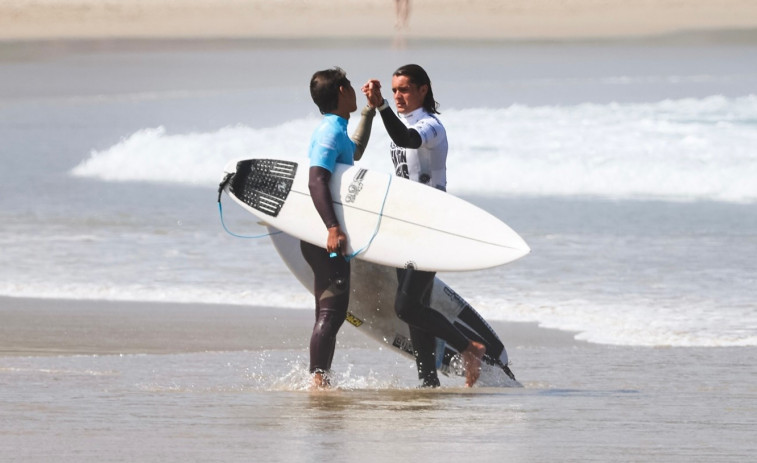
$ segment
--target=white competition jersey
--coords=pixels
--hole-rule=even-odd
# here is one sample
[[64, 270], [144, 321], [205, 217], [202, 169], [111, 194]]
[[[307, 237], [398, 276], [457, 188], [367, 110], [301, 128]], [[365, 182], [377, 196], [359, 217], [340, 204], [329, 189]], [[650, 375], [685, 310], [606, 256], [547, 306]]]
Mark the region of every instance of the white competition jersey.
[[406, 126], [415, 130], [420, 134], [422, 141], [421, 147], [414, 149], [400, 147], [391, 142], [391, 153], [396, 175], [446, 191], [446, 161], [448, 146], [446, 132], [443, 126], [436, 116], [427, 112], [422, 107], [406, 115], [399, 114], [399, 118], [404, 122]]

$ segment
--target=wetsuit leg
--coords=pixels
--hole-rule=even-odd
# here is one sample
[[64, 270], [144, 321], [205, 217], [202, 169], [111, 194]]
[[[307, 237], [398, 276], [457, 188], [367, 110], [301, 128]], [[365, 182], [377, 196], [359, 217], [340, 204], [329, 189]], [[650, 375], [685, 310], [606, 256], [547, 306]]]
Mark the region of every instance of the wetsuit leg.
[[[439, 387], [440, 383], [437, 372], [436, 365], [436, 337], [431, 333], [425, 330], [409, 324], [410, 337], [417, 368], [419, 378], [422, 382], [421, 387]], [[415, 284], [418, 292], [423, 291], [420, 295], [420, 302], [423, 307], [430, 307], [430, 299], [435, 273], [431, 272], [421, 272], [420, 274], [416, 272], [413, 281], [409, 281], [409, 284]], [[408, 272], [404, 270], [398, 272], [398, 281], [403, 282]], [[420, 294], [411, 290], [414, 297]]]
[[[456, 349], [461, 351], [467, 348], [469, 341], [448, 319], [429, 305], [435, 272], [416, 271], [412, 269], [398, 269], [397, 273], [399, 284], [395, 302], [395, 309], [399, 318], [409, 324], [411, 328], [411, 337], [414, 347], [419, 374], [419, 378], [432, 384], [439, 381], [436, 375], [434, 349], [435, 351], [435, 336], [443, 339]], [[426, 335], [420, 334], [416, 330], [427, 333]]]
[[341, 257], [331, 258], [326, 250], [305, 242], [301, 242], [301, 249], [304, 257], [313, 270], [314, 274], [314, 290], [316, 314], [316, 318], [310, 342], [310, 373], [318, 371], [326, 372], [330, 370], [335, 348], [336, 336], [345, 319], [349, 301], [350, 263]]
[[422, 387], [439, 387], [440, 383], [437, 372], [435, 351], [436, 347], [436, 337], [426, 331], [409, 325], [410, 333], [410, 337], [416, 362], [418, 374]]

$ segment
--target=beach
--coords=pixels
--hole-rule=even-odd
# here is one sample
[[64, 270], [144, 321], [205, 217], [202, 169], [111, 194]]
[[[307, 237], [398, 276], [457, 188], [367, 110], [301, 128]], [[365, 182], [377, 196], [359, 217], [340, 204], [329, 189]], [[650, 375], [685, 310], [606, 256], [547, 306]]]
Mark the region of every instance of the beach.
[[[394, 6], [392, 0], [235, 0], [220, 2], [205, 0], [137, 0], [128, 2], [116, 0], [5, 0], [0, 6], [0, 40], [108, 38], [255, 38], [391, 37], [397, 33]], [[562, 2], [517, 0], [411, 0], [408, 26], [400, 32], [410, 38], [498, 39], [533, 40], [579, 38], [635, 37], [693, 30], [748, 29], [757, 26], [757, 5], [747, 0], [726, 0], [715, 3], [705, 0], [656, 0], [632, 2], [621, 0], [571, 0]]]
[[[752, 437], [757, 420], [757, 188], [752, 184], [757, 175], [757, 6], [755, 2], [576, 0], [562, 1], [412, 0], [408, 26], [398, 28], [392, 1], [201, 0], [5, 0], [0, 3], [0, 277], [0, 451], [7, 462], [336, 461], [413, 459], [537, 462], [742, 462], [757, 453]], [[266, 237], [244, 240], [228, 236], [219, 222], [216, 190], [226, 161], [247, 156], [291, 156], [300, 153], [319, 117], [305, 86], [313, 70], [340, 65], [356, 86], [370, 78], [388, 79], [393, 68], [414, 61], [429, 69], [450, 141], [449, 190], [504, 220], [531, 245], [532, 254], [502, 268], [439, 275], [484, 316], [504, 343], [520, 388], [506, 383], [464, 388], [462, 378], [443, 376], [439, 390], [418, 390], [413, 360], [345, 325], [340, 332], [334, 362], [335, 388], [311, 392], [307, 367], [313, 298], [290, 274]], [[363, 164], [373, 169], [391, 170], [383, 127], [376, 121]], [[223, 199], [225, 226], [242, 234], [265, 233], [255, 219]]]

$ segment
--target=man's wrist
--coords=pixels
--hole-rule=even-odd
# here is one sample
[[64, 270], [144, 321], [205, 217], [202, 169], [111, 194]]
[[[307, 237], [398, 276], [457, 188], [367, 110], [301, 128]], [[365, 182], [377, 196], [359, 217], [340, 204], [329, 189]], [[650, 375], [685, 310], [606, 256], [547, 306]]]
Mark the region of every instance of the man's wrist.
[[377, 108], [378, 111], [381, 111], [385, 109], [389, 106], [388, 103], [389, 102], [385, 99], [383, 99], [382, 104], [379, 106]]

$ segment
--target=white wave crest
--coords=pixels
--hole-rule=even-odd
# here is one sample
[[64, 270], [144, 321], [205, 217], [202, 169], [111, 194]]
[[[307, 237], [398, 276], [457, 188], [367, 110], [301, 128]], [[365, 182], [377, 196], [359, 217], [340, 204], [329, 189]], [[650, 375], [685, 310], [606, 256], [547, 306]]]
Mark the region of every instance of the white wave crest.
[[[441, 117], [447, 129], [450, 145], [448, 161], [448, 190], [458, 194], [568, 196], [745, 202], [757, 202], [757, 95], [738, 98], [712, 97], [700, 99], [667, 100], [656, 103], [526, 107], [517, 105], [498, 109], [447, 110]], [[164, 127], [142, 129], [103, 151], [95, 151], [72, 171], [73, 175], [112, 181], [172, 182], [193, 185], [215, 185], [221, 179], [223, 166], [230, 160], [253, 157], [305, 159], [310, 134], [318, 122], [315, 118], [293, 120], [279, 126], [264, 128], [234, 126], [207, 133], [170, 134]], [[391, 169], [387, 147], [389, 140], [379, 122], [375, 122], [371, 143], [361, 163], [368, 168]]]

